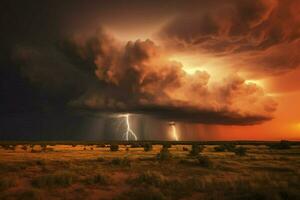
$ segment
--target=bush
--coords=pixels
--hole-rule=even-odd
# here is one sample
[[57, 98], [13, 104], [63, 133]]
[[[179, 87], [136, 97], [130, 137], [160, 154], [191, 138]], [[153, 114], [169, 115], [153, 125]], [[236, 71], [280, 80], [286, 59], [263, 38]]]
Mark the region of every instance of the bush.
[[155, 172], [147, 171], [140, 174], [135, 178], [131, 179], [128, 180], [129, 183], [136, 186], [139, 185], [145, 184], [146, 185], [150, 185], [158, 187], [163, 185], [165, 181], [165, 178], [160, 174]]
[[168, 148], [162, 148], [162, 151], [161, 149], [160, 153], [157, 154], [157, 160], [163, 161], [164, 160], [168, 160], [172, 158], [172, 154], [169, 152]]
[[226, 148], [225, 149], [224, 145], [219, 145], [221, 146], [214, 147], [214, 150], [217, 152], [225, 152]]
[[201, 166], [207, 168], [212, 168], [214, 167], [214, 163], [206, 156], [205, 156], [199, 155], [201, 156], [197, 156], [199, 157], [197, 158], [200, 165]]
[[223, 147], [221, 148], [225, 148], [227, 151], [231, 152], [234, 152], [235, 148], [235, 144], [230, 143], [226, 143], [221, 145]]
[[110, 151], [113, 151], [114, 152], [119, 150], [119, 146], [116, 144], [111, 144], [110, 147]]
[[16, 148], [16, 146], [14, 145], [9, 145], [3, 144], [2, 147], [3, 149], [8, 150], [15, 150]]
[[153, 149], [153, 148], [151, 143], [147, 143], [145, 144], [144, 145], [144, 151], [147, 151], [145, 152], [150, 151]]
[[121, 166], [130, 167], [131, 165], [131, 163], [129, 159], [125, 157], [126, 158], [120, 159], [122, 158], [116, 158], [112, 159], [111, 163], [112, 165]]
[[281, 140], [279, 143], [271, 144], [269, 146], [270, 149], [290, 149], [291, 147], [290, 142], [285, 140]]
[[245, 156], [246, 154], [246, 148], [241, 146], [236, 148], [235, 149], [234, 151], [236, 155], [241, 156]]
[[28, 147], [25, 145], [24, 144], [21, 148], [23, 149], [21, 150], [27, 151]]
[[39, 145], [41, 146], [41, 151], [46, 151], [47, 147], [47, 146], [48, 145], [44, 144]]
[[202, 148], [204, 147], [198, 144], [193, 144], [192, 146], [192, 150], [191, 150], [189, 155], [191, 156], [195, 156], [199, 155], [199, 153], [203, 151], [204, 148]]
[[64, 187], [68, 186], [72, 184], [74, 179], [74, 175], [70, 173], [66, 172], [58, 172], [58, 173], [47, 175], [39, 176], [32, 180], [32, 185], [36, 187]]
[[97, 174], [92, 177], [88, 177], [90, 178], [85, 179], [85, 183], [88, 184], [92, 185], [93, 184], [101, 185], [105, 185], [109, 184], [109, 180], [108, 176], [106, 176], [102, 174]]
[[131, 143], [130, 148], [137, 148], [141, 147], [141, 145], [137, 143], [133, 143], [135, 144], [132, 144]]
[[163, 148], [167, 148], [165, 149], [171, 148], [171, 144], [169, 143], [164, 143], [163, 146]]
[[183, 147], [183, 151], [188, 151], [190, 150], [186, 147]]

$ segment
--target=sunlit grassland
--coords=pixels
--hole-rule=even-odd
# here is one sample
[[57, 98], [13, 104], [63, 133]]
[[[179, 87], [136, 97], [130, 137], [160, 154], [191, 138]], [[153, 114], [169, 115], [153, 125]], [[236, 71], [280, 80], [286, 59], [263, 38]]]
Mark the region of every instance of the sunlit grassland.
[[[88, 144], [84, 143], [68, 144], [45, 144], [33, 143], [11, 144], [6, 143], [0, 149], [0, 199], [142, 199], [300, 199], [300, 146], [297, 142], [292, 144], [287, 148], [270, 148], [269, 144], [261, 143], [257, 144], [239, 143], [231, 150], [217, 151], [215, 147], [220, 147], [224, 143], [216, 144], [201, 144], [199, 155], [191, 155], [192, 148], [191, 144], [179, 144], [173, 145], [164, 152], [167, 156], [161, 157], [162, 144], [154, 144], [151, 150], [145, 151], [143, 146], [119, 144], [117, 151], [111, 151], [110, 144]], [[241, 155], [235, 151], [240, 147], [247, 149], [245, 155]], [[226, 150], [232, 147], [224, 145]]]

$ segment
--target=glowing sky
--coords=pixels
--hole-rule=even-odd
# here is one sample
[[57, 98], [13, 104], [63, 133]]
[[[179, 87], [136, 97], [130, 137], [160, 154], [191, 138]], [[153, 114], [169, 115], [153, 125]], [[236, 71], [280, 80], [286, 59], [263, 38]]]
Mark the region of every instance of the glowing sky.
[[[1, 134], [4, 139], [25, 138], [23, 132], [35, 137], [36, 132], [43, 131], [52, 123], [54, 128], [42, 137], [59, 138], [62, 132], [71, 132], [76, 129], [78, 135], [94, 135], [98, 132], [113, 132], [113, 123], [102, 117], [114, 113], [128, 113], [139, 114], [144, 117], [133, 117], [132, 126], [136, 132], [143, 132], [145, 139], [165, 139], [169, 136], [163, 136], [156, 132], [170, 132], [168, 122], [176, 122], [176, 129], [181, 139], [226, 140], [236, 139], [267, 140], [283, 139], [300, 140], [300, 3], [296, 0], [259, 0], [167, 1], [123, 1], [91, 1], [87, 2], [75, 1], [71, 3], [51, 1], [45, 3], [9, 1], [4, 4], [5, 10], [1, 13], [2, 17], [1, 26], [4, 30], [2, 39], [3, 51], [1, 63], [1, 93], [4, 97], [1, 101]], [[57, 121], [60, 110], [68, 113], [60, 117], [66, 122], [65, 127]], [[41, 117], [38, 128], [30, 121]], [[73, 124], [81, 124], [80, 132]], [[113, 136], [104, 136], [100, 139], [111, 139]], [[12, 127], [14, 123], [19, 123], [19, 128]], [[59, 136], [52, 136], [56, 130]], [[101, 119], [94, 117], [101, 115]]]

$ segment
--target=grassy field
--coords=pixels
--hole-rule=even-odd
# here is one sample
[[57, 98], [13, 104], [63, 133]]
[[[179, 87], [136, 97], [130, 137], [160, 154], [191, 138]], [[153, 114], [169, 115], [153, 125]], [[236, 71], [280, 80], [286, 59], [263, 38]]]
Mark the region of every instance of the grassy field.
[[178, 143], [174, 144], [166, 143], [127, 143], [101, 144], [91, 143], [37, 142], [33, 143], [23, 142], [2, 142], [0, 148], [0, 199], [117, 199], [157, 200], [164, 199], [288, 199], [300, 199], [300, 143], [277, 143], [252, 142], [220, 143]]

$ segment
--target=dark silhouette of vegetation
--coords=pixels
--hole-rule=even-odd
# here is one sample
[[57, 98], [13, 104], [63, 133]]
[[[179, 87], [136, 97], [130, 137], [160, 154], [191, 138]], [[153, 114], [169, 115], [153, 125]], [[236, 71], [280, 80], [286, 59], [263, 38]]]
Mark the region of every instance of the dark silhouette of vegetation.
[[247, 149], [244, 147], [240, 146], [236, 148], [235, 149], [234, 151], [236, 155], [241, 156], [245, 156], [246, 154]]
[[223, 152], [227, 151], [230, 152], [234, 152], [236, 147], [235, 144], [229, 143], [225, 143], [223, 144], [222, 144], [218, 146], [214, 147], [214, 150], [217, 152]]
[[157, 160], [164, 161], [164, 160], [168, 160], [172, 158], [172, 154], [169, 152], [168, 148], [165, 148], [163, 147], [160, 152], [161, 153], [158, 153], [156, 157], [157, 157]]
[[133, 143], [135, 144], [131, 144], [130, 147], [131, 148], [140, 148], [141, 146], [141, 144], [137, 143]]
[[192, 146], [192, 150], [191, 150], [189, 155], [191, 156], [195, 156], [199, 155], [199, 153], [203, 151], [204, 147], [201, 145], [197, 144], [193, 144]]
[[117, 166], [130, 167], [131, 165], [131, 161], [126, 157], [122, 158], [114, 158], [111, 160], [111, 164]]
[[114, 152], [119, 150], [119, 145], [115, 144], [111, 144], [110, 147], [110, 151], [113, 151]]
[[183, 147], [183, 151], [188, 151], [190, 150], [186, 147]]
[[214, 146], [214, 150], [217, 152], [225, 152], [226, 151], [226, 147], [225, 149], [224, 145], [220, 145], [215, 147]]
[[285, 140], [282, 140], [278, 143], [270, 144], [269, 147], [271, 149], [290, 149], [291, 147], [291, 145], [289, 141]]
[[153, 149], [153, 148], [151, 143], [146, 143], [142, 146], [144, 146], [144, 151], [147, 151], [145, 152], [150, 151]]
[[21, 150], [27, 151], [28, 148], [27, 145], [23, 145], [21, 148], [23, 149]]
[[202, 167], [209, 168], [213, 168], [214, 166], [214, 164], [207, 156], [199, 155], [197, 158], [200, 166]]
[[171, 148], [171, 144], [167, 142], [166, 142], [164, 143], [163, 144], [163, 148], [168, 148], [166, 149]]

